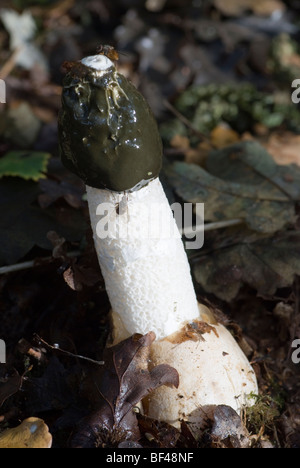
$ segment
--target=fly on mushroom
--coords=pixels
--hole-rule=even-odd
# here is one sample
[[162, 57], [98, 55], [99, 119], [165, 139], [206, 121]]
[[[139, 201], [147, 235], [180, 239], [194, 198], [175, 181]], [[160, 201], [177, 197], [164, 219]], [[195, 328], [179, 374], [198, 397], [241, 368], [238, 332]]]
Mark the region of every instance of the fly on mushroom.
[[100, 45], [97, 49], [96, 51], [98, 55], [103, 55], [110, 59], [110, 60], [114, 62], [119, 60], [119, 54], [117, 50], [112, 46], [108, 45]]

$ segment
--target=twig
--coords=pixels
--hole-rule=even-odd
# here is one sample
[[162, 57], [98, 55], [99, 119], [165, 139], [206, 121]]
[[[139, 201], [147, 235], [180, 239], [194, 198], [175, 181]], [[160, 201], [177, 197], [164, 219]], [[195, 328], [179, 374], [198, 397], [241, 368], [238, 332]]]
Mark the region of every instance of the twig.
[[187, 235], [195, 234], [198, 232], [204, 231], [205, 232], [209, 231], [228, 227], [238, 225], [243, 223], [243, 219], [231, 219], [233, 220], [228, 220], [216, 222], [209, 223], [201, 225], [191, 226], [187, 228], [185, 227], [180, 230], [181, 234], [186, 236]]
[[85, 356], [78, 355], [62, 349], [57, 345], [51, 345], [44, 340], [36, 334], [35, 333], [35, 338], [45, 346], [48, 348], [50, 348], [52, 350], [58, 351], [71, 357], [88, 361], [94, 364], [100, 365], [104, 365], [106, 363], [103, 361], [97, 361], [92, 359]]
[[[18, 264], [10, 265], [8, 266], [0, 267], [0, 275], [6, 274], [10, 273], [24, 270], [39, 266], [42, 265], [36, 262], [36, 260], [32, 260], [32, 261], [23, 262]], [[72, 258], [76, 257], [80, 255], [80, 251], [76, 250], [77, 251], [72, 251], [66, 254], [67, 257]], [[46, 257], [41, 259], [41, 261], [46, 262], [50, 262], [58, 259], [51, 257]]]
[[187, 126], [192, 132], [198, 136], [198, 138], [207, 142], [208, 142], [213, 149], [217, 149], [216, 148], [212, 143], [209, 137], [203, 133], [193, 126], [191, 122], [174, 107], [171, 103], [166, 100], [163, 101], [163, 102], [167, 109], [171, 111], [179, 120], [183, 122], [183, 124]]
[[[241, 224], [244, 221], [241, 219], [234, 219], [217, 222], [209, 223], [202, 225], [197, 225], [194, 227], [185, 227], [180, 230], [181, 235], [188, 235], [195, 234], [204, 230], [204, 232], [224, 228]], [[29, 261], [17, 264], [1, 267], [0, 268], [0, 275], [7, 274], [14, 272], [21, 271], [39, 266], [41, 265], [35, 261], [37, 260]], [[80, 251], [72, 251], [67, 254], [67, 257], [73, 258], [80, 255]], [[56, 260], [52, 257], [46, 257], [41, 259], [44, 262], [48, 262]]]

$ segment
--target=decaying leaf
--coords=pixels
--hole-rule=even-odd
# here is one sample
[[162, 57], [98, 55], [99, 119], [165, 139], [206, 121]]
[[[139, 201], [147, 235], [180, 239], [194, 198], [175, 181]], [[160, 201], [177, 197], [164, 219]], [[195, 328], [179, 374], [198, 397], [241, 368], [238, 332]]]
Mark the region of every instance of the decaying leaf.
[[270, 135], [269, 141], [265, 145], [267, 150], [273, 157], [277, 164], [285, 165], [290, 164], [296, 164], [300, 167], [300, 135], [296, 135], [290, 132], [287, 132], [283, 134], [279, 134], [275, 132]]
[[38, 418], [32, 417], [23, 421], [20, 425], [15, 428], [5, 430], [4, 432], [0, 434], [0, 448], [22, 448], [20, 449], [29, 448], [51, 448], [52, 444], [52, 437], [47, 426], [44, 421]]
[[62, 198], [71, 206], [75, 208], [81, 208], [85, 205], [82, 198], [83, 196], [83, 192], [81, 189], [67, 181], [66, 180], [58, 181], [50, 179], [43, 179], [39, 181], [39, 185], [43, 193], [39, 195], [38, 200], [40, 205], [43, 209], [47, 208], [61, 198]]
[[300, 201], [300, 170], [298, 166], [290, 165], [284, 166], [278, 165], [267, 151], [258, 143], [254, 141], [247, 141], [227, 147], [219, 151], [211, 152], [207, 160], [207, 169], [211, 174], [215, 176], [231, 182], [254, 186], [257, 191], [259, 196], [264, 193], [268, 200], [273, 201], [284, 201], [284, 197], [296, 201]]
[[65, 281], [72, 290], [77, 291], [81, 291], [86, 286], [90, 287], [95, 285], [100, 282], [99, 276], [99, 272], [92, 267], [81, 262], [76, 263], [76, 259], [70, 259], [71, 265], [64, 271], [63, 276]]
[[221, 299], [229, 302], [235, 298], [244, 283], [252, 287], [261, 295], [271, 296], [280, 288], [291, 286], [295, 276], [300, 274], [300, 232], [286, 232], [271, 238], [267, 237], [254, 241], [247, 239], [235, 245], [216, 250], [208, 256], [202, 256], [193, 269], [196, 280], [206, 291], [214, 294]]
[[252, 10], [255, 14], [263, 16], [269, 16], [276, 11], [283, 12], [286, 7], [282, 1], [278, 0], [262, 0], [259, 2], [256, 0], [227, 0], [225, 3], [221, 0], [214, 0], [215, 7], [219, 9], [224, 15], [229, 16], [240, 16], [244, 14], [247, 10]]
[[174, 427], [163, 421], [158, 421], [141, 414], [138, 414], [139, 429], [144, 439], [146, 439], [149, 443], [149, 447], [153, 443], [156, 447], [167, 448], [175, 448], [177, 445], [180, 438], [181, 434], [180, 430]]
[[224, 405], [215, 406], [213, 418], [214, 420], [211, 432], [212, 442], [212, 446], [216, 448], [250, 448], [250, 441], [249, 434], [240, 417], [231, 407]]
[[149, 349], [155, 338], [155, 334], [151, 332], [143, 336], [136, 334], [115, 346], [106, 349], [103, 357], [105, 364], [96, 384], [99, 400], [98, 407], [92, 415], [84, 419], [72, 440], [72, 448], [90, 448], [116, 446], [125, 441], [138, 442], [140, 435], [136, 414], [134, 410], [137, 404], [153, 390], [163, 385], [179, 386], [179, 377], [177, 371], [173, 368], [166, 364], [155, 367], [150, 371], [148, 369]]
[[195, 165], [177, 162], [166, 168], [166, 173], [171, 184], [178, 195], [185, 201], [205, 204], [205, 221], [216, 221], [239, 218], [244, 220], [252, 230], [262, 233], [273, 233], [295, 222], [295, 201], [300, 199], [300, 169], [295, 166], [278, 166], [269, 154], [258, 143], [249, 141], [236, 144], [210, 153], [207, 160], [207, 170]]
[[217, 125], [212, 131], [210, 137], [211, 137], [211, 141], [214, 147], [217, 148], [223, 148], [227, 146], [231, 145], [239, 141], [240, 137], [238, 133], [230, 128], [228, 125], [222, 124]]
[[15, 369], [11, 370], [7, 369], [6, 365], [1, 365], [0, 368], [0, 408], [5, 401], [5, 400], [19, 391], [22, 385], [23, 378], [19, 374]]

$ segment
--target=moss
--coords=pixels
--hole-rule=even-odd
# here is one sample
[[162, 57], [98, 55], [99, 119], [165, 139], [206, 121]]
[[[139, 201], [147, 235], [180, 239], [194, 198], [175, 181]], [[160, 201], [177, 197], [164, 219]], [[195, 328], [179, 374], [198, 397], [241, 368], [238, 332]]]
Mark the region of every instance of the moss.
[[280, 394], [276, 395], [274, 398], [267, 394], [263, 395], [251, 395], [251, 398], [256, 397], [256, 402], [254, 406], [245, 409], [245, 414], [246, 424], [249, 431], [253, 433], [258, 434], [263, 430], [268, 429], [270, 430], [280, 416], [282, 408], [282, 398]]
[[[179, 96], [175, 103], [175, 107], [184, 117], [188, 119], [195, 129], [207, 135], [222, 122], [226, 122], [233, 129], [241, 133], [251, 130], [255, 124], [262, 124], [268, 128], [275, 128], [285, 123], [289, 129], [300, 132], [300, 116], [298, 108], [288, 101], [286, 104], [278, 101], [278, 97], [275, 95], [266, 94], [257, 90], [253, 85], [246, 83], [239, 85], [234, 83], [224, 85], [212, 84], [204, 86], [193, 86], [189, 88]], [[181, 135], [187, 133], [187, 129], [183, 127], [181, 122], [179, 126], [177, 119], [172, 119], [162, 127], [162, 135], [165, 140], [170, 135], [174, 136], [174, 131]]]

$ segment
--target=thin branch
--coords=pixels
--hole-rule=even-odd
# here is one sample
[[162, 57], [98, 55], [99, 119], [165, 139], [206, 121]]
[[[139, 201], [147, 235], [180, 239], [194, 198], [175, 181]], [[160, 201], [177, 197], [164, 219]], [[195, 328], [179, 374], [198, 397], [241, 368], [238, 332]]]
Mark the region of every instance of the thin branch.
[[[16, 264], [0, 267], [0, 275], [6, 274], [19, 271], [25, 270], [36, 267], [42, 265], [37, 262], [37, 260], [34, 260], [30, 261], [24, 262]], [[66, 254], [67, 257], [72, 258], [77, 257], [80, 255], [80, 251], [76, 250], [77, 251], [72, 251]], [[58, 259], [51, 257], [46, 257], [41, 259], [41, 261], [46, 262], [50, 262]]]
[[[197, 225], [194, 227], [185, 227], [180, 230], [180, 234], [184, 236], [188, 235], [195, 234], [204, 230], [204, 232], [210, 231], [214, 230], [228, 227], [238, 225], [243, 223], [243, 219], [231, 219], [233, 220], [228, 220], [217, 222], [208, 223], [203, 225]], [[7, 274], [24, 270], [40, 266], [40, 264], [35, 260], [31, 260], [33, 261], [29, 261], [17, 264], [1, 267], [0, 268], [0, 275]], [[67, 257], [73, 258], [80, 255], [80, 251], [72, 251], [67, 254]], [[44, 262], [51, 262], [57, 259], [50, 257], [40, 259]]]
[[71, 357], [88, 361], [94, 364], [100, 365], [104, 365], [106, 363], [103, 361], [97, 361], [87, 357], [86, 356], [78, 355], [62, 349], [59, 346], [55, 345], [51, 345], [44, 340], [36, 334], [35, 333], [35, 338], [40, 342], [46, 347], [52, 350], [58, 351], [62, 353]]
[[171, 112], [186, 126], [196, 135], [198, 136], [198, 138], [204, 141], [208, 142], [213, 149], [217, 149], [216, 148], [212, 143], [210, 138], [206, 135], [193, 126], [191, 122], [174, 107], [169, 101], [165, 100], [163, 102], [166, 108]]
[[194, 226], [187, 227], [183, 227], [180, 231], [181, 234], [185, 236], [188, 235], [195, 234], [198, 232], [204, 231], [205, 232], [223, 228], [234, 226], [244, 223], [242, 219], [231, 219], [233, 220], [228, 220], [198, 225]]

